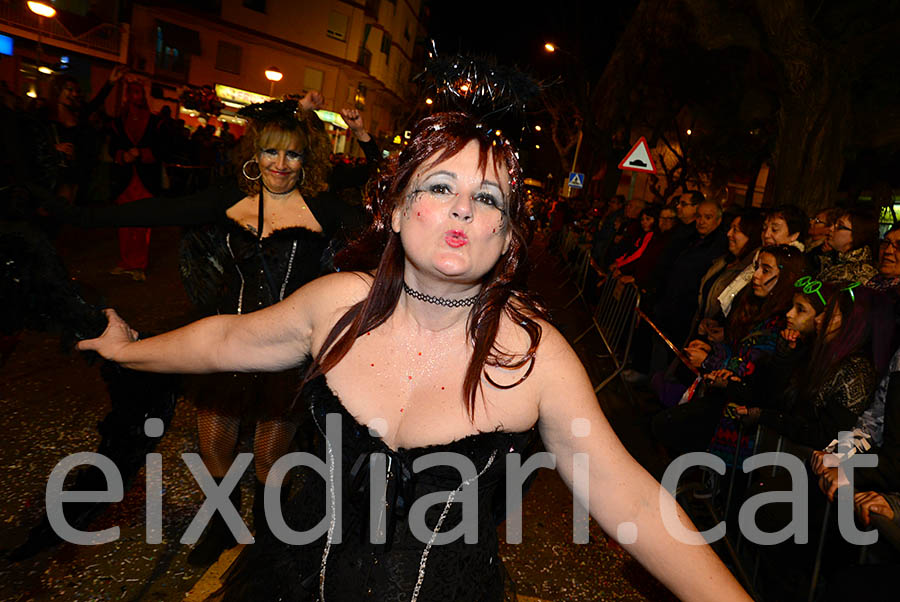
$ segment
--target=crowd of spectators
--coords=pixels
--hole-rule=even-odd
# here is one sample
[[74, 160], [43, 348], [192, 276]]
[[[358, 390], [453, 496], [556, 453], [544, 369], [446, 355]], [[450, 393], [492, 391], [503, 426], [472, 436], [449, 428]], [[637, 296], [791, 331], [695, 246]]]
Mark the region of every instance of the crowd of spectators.
[[[90, 100], [85, 99], [79, 80], [65, 73], [51, 79], [46, 95], [30, 98], [15, 94], [4, 82], [0, 82], [0, 130], [3, 134], [0, 187], [7, 194], [2, 203], [2, 217], [8, 219], [28, 218], [41, 211], [32, 191], [26, 194], [27, 186], [36, 185], [45, 193], [77, 207], [87, 207], [120, 204], [149, 197], [177, 197], [205, 190], [215, 178], [234, 177], [241, 164], [234, 159], [239, 141], [227, 120], [200, 117], [192, 126], [174, 115], [169, 104], [152, 113], [148, 100], [146, 82], [129, 74], [125, 67], [116, 67]], [[111, 272], [144, 281], [149, 259], [150, 228], [120, 228], [120, 259]], [[356, 193], [349, 202], [360, 203], [358, 191], [369, 174], [365, 161], [340, 154], [331, 156], [334, 178], [341, 181], [341, 188]], [[52, 221], [44, 225], [53, 230]]]
[[[843, 486], [852, 493], [858, 522], [867, 527], [876, 517], [880, 528], [889, 534], [876, 549], [875, 561], [900, 566], [899, 551], [884, 543], [900, 531], [900, 304], [900, 224], [895, 224], [881, 237], [878, 208], [855, 206], [825, 208], [809, 216], [797, 206], [785, 205], [764, 209], [729, 209], [695, 191], [664, 205], [619, 197], [558, 220], [579, 236], [598, 267], [594, 287], [611, 279], [640, 288], [642, 310], [682, 354], [676, 358], [661, 337], [641, 322], [635, 332], [625, 380], [650, 394], [659, 408], [651, 418], [651, 433], [667, 461], [687, 452], [708, 451], [737, 466], [765, 440], [805, 462], [812, 484], [809, 488], [809, 531], [813, 544], [825, 518], [822, 510]], [[761, 550], [761, 591], [766, 599], [803, 599], [809, 586], [815, 545], [799, 546], [790, 542]], [[838, 525], [828, 524], [825, 599], [839, 599], [865, 579], [870, 599], [891, 599], [892, 572], [855, 564], [860, 551], [832, 536]], [[779, 479], [755, 475], [748, 489], [734, 494], [745, 499], [762, 491], [791, 491], [790, 476], [783, 470]], [[788, 504], [770, 504], [760, 509], [758, 521], [774, 533], [789, 521]], [[852, 484], [839, 464], [857, 452], [877, 455], [878, 467], [857, 470]], [[723, 488], [711, 471], [699, 471], [697, 498], [724, 500]], [[552, 213], [548, 222], [552, 236], [560, 234]], [[829, 522], [835, 524], [837, 512], [831, 512]]]

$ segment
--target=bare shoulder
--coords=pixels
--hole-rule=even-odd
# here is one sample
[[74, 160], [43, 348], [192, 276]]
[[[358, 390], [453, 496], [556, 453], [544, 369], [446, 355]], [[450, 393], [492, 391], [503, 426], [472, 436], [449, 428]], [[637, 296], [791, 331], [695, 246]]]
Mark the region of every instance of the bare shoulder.
[[[530, 317], [538, 329], [539, 338], [537, 347], [535, 351], [535, 361], [534, 374], [547, 373], [552, 374], [554, 370], [558, 369], [561, 363], [576, 362], [579, 367], [580, 362], [568, 342], [555, 326], [545, 319], [537, 317]], [[528, 353], [533, 341], [528, 329], [523, 324], [518, 324], [505, 315], [499, 326], [496, 344], [499, 350], [504, 353], [517, 356], [522, 356]]]
[[309, 312], [312, 319], [315, 323], [341, 308], [347, 308], [364, 299], [371, 288], [372, 278], [369, 274], [361, 272], [339, 272], [326, 275], [309, 282], [284, 300]]
[[303, 286], [284, 301], [290, 303], [293, 310], [306, 317], [314, 349], [318, 349], [319, 344], [342, 315], [354, 305], [365, 299], [372, 285], [372, 275], [362, 272], [339, 272], [320, 277]]
[[373, 280], [372, 276], [365, 272], [347, 271], [328, 274], [312, 281], [300, 289], [314, 295], [326, 295], [332, 297], [338, 302], [349, 302], [354, 303], [364, 298], [370, 290]]

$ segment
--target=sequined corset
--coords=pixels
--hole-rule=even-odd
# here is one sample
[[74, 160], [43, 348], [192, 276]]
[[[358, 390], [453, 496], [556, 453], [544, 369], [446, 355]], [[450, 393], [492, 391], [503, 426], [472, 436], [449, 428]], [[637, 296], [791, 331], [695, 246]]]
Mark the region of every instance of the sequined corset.
[[[327, 240], [322, 233], [299, 227], [284, 228], [273, 231], [261, 240], [261, 254], [265, 259], [265, 264], [261, 261], [255, 234], [230, 219], [226, 219], [225, 230], [226, 251], [232, 260], [234, 265], [225, 266], [225, 293], [222, 297], [218, 309], [219, 313], [248, 313], [270, 305], [289, 295], [302, 285], [318, 277], [322, 272], [322, 255], [327, 245]], [[267, 267], [269, 274], [264, 273]]]

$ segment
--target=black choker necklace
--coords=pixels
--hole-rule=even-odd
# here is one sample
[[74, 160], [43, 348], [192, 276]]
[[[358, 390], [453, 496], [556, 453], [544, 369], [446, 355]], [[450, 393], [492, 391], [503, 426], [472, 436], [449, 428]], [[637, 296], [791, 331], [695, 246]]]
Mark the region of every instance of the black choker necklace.
[[407, 294], [416, 299], [424, 302], [452, 308], [470, 306], [474, 304], [477, 299], [478, 295], [467, 298], [459, 299], [450, 299], [428, 295], [419, 292], [412, 289], [404, 282], [403, 289]]
[[263, 186], [267, 192], [268, 192], [272, 195], [277, 196], [284, 196], [288, 195], [293, 192], [296, 188], [292, 188], [284, 192], [276, 192], [270, 189], [264, 184], [263, 185]]

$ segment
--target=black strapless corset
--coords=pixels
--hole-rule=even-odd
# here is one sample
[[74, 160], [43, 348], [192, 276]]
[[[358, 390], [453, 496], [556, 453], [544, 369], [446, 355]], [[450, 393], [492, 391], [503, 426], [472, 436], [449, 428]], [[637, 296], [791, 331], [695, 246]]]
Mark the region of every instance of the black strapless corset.
[[[296, 531], [307, 531], [317, 526], [329, 510], [340, 513], [340, 522], [326, 521], [328, 532], [309, 545], [292, 546], [276, 540], [260, 541], [246, 549], [216, 600], [374, 600], [390, 602], [459, 600], [493, 602], [506, 599], [510, 585], [497, 553], [497, 518], [505, 501], [506, 457], [513, 453], [525, 454], [535, 430], [517, 433], [493, 432], [475, 434], [450, 443], [410, 449], [392, 450], [355, 420], [327, 385], [323, 376], [305, 386], [302, 395], [322, 436], [317, 455], [322, 460], [334, 456], [336, 469], [326, 480], [310, 469], [305, 469], [302, 490], [287, 502], [284, 513], [287, 524]], [[326, 446], [326, 418], [329, 414], [340, 419], [340, 454], [336, 442]], [[469, 474], [463, 475], [440, 455], [447, 451], [467, 460]], [[471, 524], [468, 544], [462, 535], [447, 544], [440, 539], [453, 530], [462, 531]], [[371, 519], [369, 506], [373, 488], [384, 496]], [[372, 482], [372, 465], [376, 475], [386, 475], [385, 481]], [[430, 460], [436, 465], [414, 471]], [[340, 485], [341, 496], [332, 495]], [[477, 492], [477, 502], [468, 497]]]

